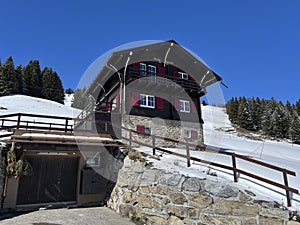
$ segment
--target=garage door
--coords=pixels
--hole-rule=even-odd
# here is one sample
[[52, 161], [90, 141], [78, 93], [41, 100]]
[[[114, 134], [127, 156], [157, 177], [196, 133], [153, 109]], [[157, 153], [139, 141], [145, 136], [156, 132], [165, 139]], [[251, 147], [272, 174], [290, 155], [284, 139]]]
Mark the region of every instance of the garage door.
[[31, 204], [71, 202], [76, 201], [77, 186], [78, 168], [78, 157], [45, 156], [27, 156], [26, 159], [31, 165], [33, 169], [33, 174], [30, 176], [21, 177], [19, 185], [17, 201], [17, 205]]

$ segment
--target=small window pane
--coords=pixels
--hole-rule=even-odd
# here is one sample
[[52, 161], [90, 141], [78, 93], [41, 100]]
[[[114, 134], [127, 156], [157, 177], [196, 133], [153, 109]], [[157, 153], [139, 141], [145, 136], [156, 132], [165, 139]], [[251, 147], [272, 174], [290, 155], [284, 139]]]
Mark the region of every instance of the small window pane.
[[190, 111], [190, 102], [185, 100], [180, 100], [180, 112], [185, 112], [189, 113]]
[[140, 75], [144, 75], [143, 76], [147, 74], [146, 64], [142, 63], [140, 63]]

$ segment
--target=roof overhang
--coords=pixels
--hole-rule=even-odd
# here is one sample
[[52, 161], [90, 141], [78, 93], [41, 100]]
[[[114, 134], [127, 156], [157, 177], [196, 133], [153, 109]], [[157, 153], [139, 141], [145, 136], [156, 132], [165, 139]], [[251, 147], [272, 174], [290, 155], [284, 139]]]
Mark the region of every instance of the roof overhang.
[[[223, 79], [196, 56], [173, 40], [160, 42], [153, 43], [112, 52], [99, 72], [90, 85], [87, 90], [87, 94], [97, 97], [96, 95], [111, 76], [124, 67], [126, 71], [127, 66], [136, 62], [149, 62], [154, 61], [162, 63], [165, 65], [172, 65], [192, 75], [199, 85], [200, 88], [205, 90], [205, 88]], [[119, 79], [122, 79], [121, 74]]]

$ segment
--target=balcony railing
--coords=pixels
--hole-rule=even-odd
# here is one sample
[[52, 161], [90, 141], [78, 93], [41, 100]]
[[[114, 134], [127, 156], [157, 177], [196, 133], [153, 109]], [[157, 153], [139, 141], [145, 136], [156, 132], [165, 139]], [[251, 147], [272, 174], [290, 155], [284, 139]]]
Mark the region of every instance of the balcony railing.
[[201, 87], [199, 85], [195, 80], [189, 79], [182, 79], [182, 78], [169, 75], [165, 74], [156, 73], [148, 71], [144, 71], [133, 69], [131, 68], [127, 73], [127, 77], [130, 79], [135, 79], [144, 78], [142, 79], [148, 81], [149, 84], [156, 84], [170, 86], [180, 86], [186, 90], [199, 91], [201, 91]]

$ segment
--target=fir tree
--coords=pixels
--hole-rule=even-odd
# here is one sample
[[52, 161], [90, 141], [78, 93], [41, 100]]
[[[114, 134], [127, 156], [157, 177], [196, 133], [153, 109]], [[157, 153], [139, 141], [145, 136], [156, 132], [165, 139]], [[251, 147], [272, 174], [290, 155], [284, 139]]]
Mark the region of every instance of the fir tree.
[[296, 106], [296, 110], [298, 114], [299, 116], [300, 114], [300, 98], [296, 103], [295, 108]]
[[231, 98], [227, 104], [226, 105], [226, 111], [229, 117], [229, 120], [234, 124], [238, 124], [238, 104], [239, 106], [237, 99], [238, 98]]
[[15, 94], [22, 94], [23, 92], [23, 81], [24, 83], [23, 69], [22, 65], [18, 65], [15, 69], [15, 79], [13, 81], [13, 88], [12, 92]]
[[56, 72], [52, 70], [52, 68], [45, 67], [42, 73], [42, 96], [47, 99], [55, 101], [61, 103], [63, 103], [64, 99], [64, 91], [61, 80], [60, 79]]
[[13, 90], [14, 82], [16, 78], [14, 77], [16, 76], [15, 73], [14, 63], [12, 57], [10, 56], [2, 66], [2, 85], [3, 85], [1, 89], [2, 89], [2, 93], [3, 95], [7, 95], [12, 94]]
[[291, 115], [290, 124], [288, 133], [289, 137], [293, 142], [300, 143], [300, 121], [299, 116], [296, 110], [294, 110]]
[[73, 94], [74, 93], [73, 89], [69, 88], [67, 88], [65, 92], [67, 94]]
[[244, 128], [248, 130], [253, 130], [254, 128], [253, 123], [249, 110], [249, 108], [247, 100], [245, 97], [241, 97], [239, 101], [238, 114], [238, 123], [241, 128]]
[[37, 97], [42, 97], [42, 76], [40, 67], [39, 62], [38, 60], [32, 60], [25, 66], [24, 71], [24, 80], [25, 94], [30, 96]]
[[72, 107], [80, 109], [84, 109], [85, 105], [87, 101], [87, 97], [84, 95], [86, 88], [82, 89], [79, 88], [75, 91], [72, 104]]

